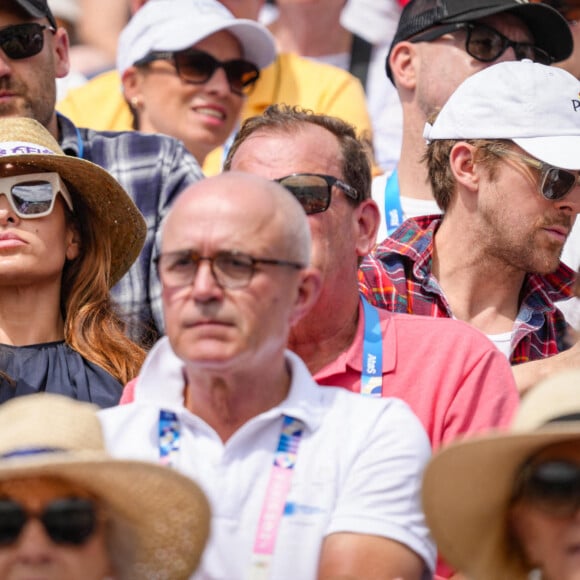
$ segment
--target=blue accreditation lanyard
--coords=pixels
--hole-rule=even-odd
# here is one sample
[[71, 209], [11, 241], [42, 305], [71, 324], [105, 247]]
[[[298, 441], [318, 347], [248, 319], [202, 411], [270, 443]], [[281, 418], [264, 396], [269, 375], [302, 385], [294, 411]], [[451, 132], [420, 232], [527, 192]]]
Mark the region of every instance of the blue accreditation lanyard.
[[82, 159], [84, 155], [84, 144], [80, 134], [79, 128], [75, 127], [77, 139], [77, 145], [78, 151], [77, 156]]
[[366, 396], [382, 397], [382, 353], [383, 349], [382, 340], [382, 334], [378, 309], [370, 304], [362, 295], [361, 297], [364, 314], [364, 332], [362, 361], [361, 384], [360, 393]]
[[176, 414], [170, 411], [162, 410], [160, 412], [158, 428], [159, 442], [159, 460], [161, 464], [173, 467], [175, 464], [175, 459], [179, 451], [180, 445], [180, 424]]
[[[283, 517], [297, 457], [299, 444], [303, 434], [304, 424], [300, 420], [284, 415], [282, 428], [272, 465], [267, 489], [259, 520], [248, 577], [249, 580], [266, 580], [270, 578], [270, 570], [280, 524]], [[176, 413], [171, 411], [161, 410], [159, 417], [159, 459], [161, 463], [170, 467], [175, 467], [175, 460], [180, 448], [180, 423]]]
[[400, 198], [398, 176], [397, 169], [395, 169], [388, 178], [385, 187], [385, 192], [384, 207], [387, 233], [388, 237], [400, 226], [404, 219]]

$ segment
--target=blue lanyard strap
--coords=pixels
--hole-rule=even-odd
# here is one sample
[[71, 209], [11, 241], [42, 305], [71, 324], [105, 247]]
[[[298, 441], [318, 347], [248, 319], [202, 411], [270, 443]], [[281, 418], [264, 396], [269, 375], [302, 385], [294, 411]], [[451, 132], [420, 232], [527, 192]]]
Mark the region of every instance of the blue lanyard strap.
[[386, 225], [387, 229], [387, 235], [390, 236], [401, 224], [404, 220], [400, 197], [398, 177], [397, 168], [391, 174], [387, 180], [385, 188], [385, 205], [384, 203]]
[[382, 354], [383, 350], [382, 339], [382, 333], [379, 315], [377, 308], [373, 306], [361, 295], [364, 314], [364, 330], [363, 351], [361, 381], [361, 394], [368, 396], [382, 397]]
[[75, 126], [75, 128], [77, 139], [77, 144], [78, 152], [77, 154], [78, 158], [84, 158], [84, 143], [81, 136], [79, 128]]

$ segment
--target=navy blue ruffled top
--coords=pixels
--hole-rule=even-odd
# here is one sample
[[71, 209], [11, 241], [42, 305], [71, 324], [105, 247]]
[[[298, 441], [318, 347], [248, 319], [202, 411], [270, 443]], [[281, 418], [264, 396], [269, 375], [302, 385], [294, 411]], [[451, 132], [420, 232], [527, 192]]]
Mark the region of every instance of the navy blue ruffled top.
[[61, 394], [79, 400], [93, 403], [102, 408], [110, 407], [118, 404], [123, 386], [109, 373], [97, 365], [86, 360], [63, 341], [27, 346], [15, 346], [0, 344], [0, 370], [12, 380], [6, 380], [0, 373], [0, 404], [14, 397], [43, 391]]

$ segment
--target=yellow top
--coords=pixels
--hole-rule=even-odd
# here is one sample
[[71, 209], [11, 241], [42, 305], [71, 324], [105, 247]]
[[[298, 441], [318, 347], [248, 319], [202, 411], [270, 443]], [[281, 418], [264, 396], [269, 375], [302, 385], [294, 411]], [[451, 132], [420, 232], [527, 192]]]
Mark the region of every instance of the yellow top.
[[[262, 71], [254, 90], [248, 97], [242, 111], [242, 120], [262, 113], [270, 104], [281, 103], [300, 106], [318, 113], [339, 117], [355, 126], [360, 134], [371, 138], [371, 123], [366, 105], [364, 91], [359, 81], [349, 73], [336, 67], [312, 61], [294, 54], [281, 54], [274, 63]], [[76, 125], [101, 130], [132, 130], [132, 115], [122, 93], [121, 81], [116, 70], [112, 70], [95, 77], [84, 85], [70, 90], [62, 101], [57, 104], [57, 110], [71, 119]], [[206, 159], [203, 167], [205, 175], [213, 175], [220, 172], [223, 159], [223, 147], [211, 152]]]

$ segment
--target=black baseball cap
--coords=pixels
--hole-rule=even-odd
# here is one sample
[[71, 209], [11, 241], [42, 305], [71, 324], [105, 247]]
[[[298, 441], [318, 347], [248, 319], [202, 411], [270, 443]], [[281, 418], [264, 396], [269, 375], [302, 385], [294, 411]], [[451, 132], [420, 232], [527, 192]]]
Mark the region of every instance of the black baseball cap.
[[48, 5], [48, 0], [10, 0], [12, 4], [20, 8], [29, 15], [35, 18], [39, 18], [46, 17], [54, 28], [58, 27], [55, 19]]
[[527, 0], [411, 0], [404, 8], [401, 14], [396, 32], [386, 59], [386, 68], [387, 76], [393, 82], [389, 61], [390, 54], [395, 45], [437, 25], [444, 24], [475, 21], [493, 15], [505, 12], [513, 14], [526, 24], [533, 36], [535, 45], [545, 51], [557, 62], [569, 57], [573, 49], [573, 39], [567, 22], [559, 12], [546, 4], [532, 3]]

